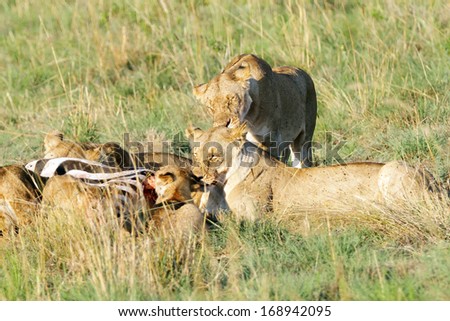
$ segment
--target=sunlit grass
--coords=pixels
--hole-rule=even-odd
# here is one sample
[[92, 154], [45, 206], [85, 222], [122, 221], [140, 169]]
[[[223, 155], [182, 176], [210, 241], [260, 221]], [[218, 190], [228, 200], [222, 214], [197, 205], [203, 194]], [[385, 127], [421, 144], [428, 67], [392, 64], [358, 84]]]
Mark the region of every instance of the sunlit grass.
[[[235, 55], [246, 52], [256, 53], [273, 65], [294, 65], [307, 70], [315, 81], [319, 106], [315, 140], [324, 146], [346, 141], [339, 154], [346, 161], [387, 161], [396, 159], [427, 167], [441, 183], [447, 181], [450, 165], [450, 113], [449, 100], [450, 8], [445, 1], [237, 1], [118, 1], [9, 1], [0, 3], [0, 164], [22, 162], [41, 157], [44, 134], [53, 129], [63, 130], [68, 138], [81, 141], [123, 141], [123, 133], [130, 133], [131, 139], [144, 141], [156, 133], [169, 139], [184, 131], [189, 122], [205, 128], [212, 123], [204, 108], [196, 103], [191, 93], [192, 85], [208, 81]], [[349, 217], [282, 217], [268, 218], [256, 224], [238, 224], [229, 218], [212, 230], [201, 243], [188, 245], [188, 260], [178, 260], [176, 250], [163, 241], [155, 241], [149, 236], [132, 237], [121, 231], [119, 226], [93, 227], [83, 217], [64, 212], [48, 213], [8, 243], [0, 240], [0, 300], [142, 300], [146, 299], [307, 300], [449, 300], [449, 217], [447, 200], [430, 204], [393, 211], [368, 209]], [[327, 159], [323, 149], [316, 151], [316, 162], [321, 165]]]

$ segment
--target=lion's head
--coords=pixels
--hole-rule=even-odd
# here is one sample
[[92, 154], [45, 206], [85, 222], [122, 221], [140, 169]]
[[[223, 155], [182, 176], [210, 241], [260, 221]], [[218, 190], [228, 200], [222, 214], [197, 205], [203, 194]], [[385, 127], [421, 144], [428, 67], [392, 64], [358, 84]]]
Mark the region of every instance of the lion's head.
[[248, 54], [244, 54], [234, 58], [224, 69], [221, 73], [208, 82], [194, 87], [193, 94], [200, 102], [206, 106], [213, 117], [214, 127], [223, 126], [229, 126], [234, 127], [243, 122], [245, 117], [253, 103], [260, 104], [259, 94], [260, 88], [265, 79], [272, 74], [272, 69], [266, 62], [254, 55]]
[[155, 173], [152, 184], [154, 186], [157, 196], [156, 204], [170, 201], [181, 202], [189, 202], [197, 192], [201, 192], [202, 188], [199, 183], [199, 179], [195, 176], [187, 169], [172, 165], [167, 165], [162, 167], [157, 171]]
[[186, 131], [186, 135], [191, 143], [192, 153], [194, 165], [192, 172], [198, 176], [202, 176], [202, 181], [208, 184], [213, 184], [222, 180], [225, 173], [231, 165], [234, 154], [245, 140], [246, 130], [245, 124], [234, 128], [223, 127], [213, 127], [206, 131], [197, 128], [189, 127]]
[[44, 143], [45, 150], [44, 155], [44, 159], [61, 157], [80, 158], [100, 162], [109, 166], [129, 167], [133, 166], [132, 156], [118, 144], [113, 142], [101, 144], [89, 143], [79, 143], [65, 140], [63, 134], [58, 131], [52, 131], [45, 136]]
[[45, 147], [44, 159], [61, 157], [82, 158], [87, 159], [86, 148], [83, 148], [81, 144], [76, 143], [69, 141], [64, 140], [64, 134], [56, 130], [50, 132], [45, 136], [44, 141], [44, 149]]

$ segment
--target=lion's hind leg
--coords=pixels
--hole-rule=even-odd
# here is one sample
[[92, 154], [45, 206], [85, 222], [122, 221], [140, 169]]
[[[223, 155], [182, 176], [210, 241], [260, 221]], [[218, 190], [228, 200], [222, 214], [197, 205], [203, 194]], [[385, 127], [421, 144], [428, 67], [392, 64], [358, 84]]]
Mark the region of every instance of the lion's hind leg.
[[390, 205], [397, 205], [403, 202], [410, 203], [429, 199], [433, 191], [433, 177], [426, 171], [408, 166], [406, 163], [398, 161], [392, 161], [384, 165], [381, 169], [379, 174], [378, 187], [385, 202]]

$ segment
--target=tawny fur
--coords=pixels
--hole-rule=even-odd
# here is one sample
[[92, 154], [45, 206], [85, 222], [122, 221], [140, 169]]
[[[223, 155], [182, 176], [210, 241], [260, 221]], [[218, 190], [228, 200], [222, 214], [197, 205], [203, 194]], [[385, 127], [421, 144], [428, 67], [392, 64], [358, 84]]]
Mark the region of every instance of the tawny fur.
[[152, 218], [150, 226], [150, 230], [158, 234], [179, 238], [187, 238], [201, 231], [204, 223], [204, 217], [197, 206], [193, 204], [191, 197], [192, 187], [198, 183], [192, 181], [189, 171], [178, 167], [169, 165], [162, 168], [155, 173], [154, 180], [155, 189], [158, 196], [156, 203], [157, 209], [152, 211]]
[[101, 144], [93, 143], [81, 143], [69, 141], [64, 139], [64, 135], [60, 132], [56, 130], [48, 133], [45, 137], [44, 142], [45, 151], [44, 158], [55, 158], [62, 157], [81, 158], [100, 162], [106, 165], [124, 168], [141, 167], [148, 167], [156, 169], [165, 165], [175, 165], [188, 168], [190, 165], [190, 160], [174, 154], [153, 152], [149, 153], [144, 152], [134, 153], [130, 153], [124, 149], [117, 143], [111, 142]]
[[74, 215], [82, 215], [91, 222], [98, 224], [104, 224], [111, 219], [118, 219], [120, 224], [129, 232], [138, 233], [144, 231], [145, 219], [145, 213], [139, 213], [138, 206], [144, 203], [139, 203], [140, 199], [131, 199], [126, 203], [119, 203], [117, 196], [121, 192], [113, 187], [108, 188], [92, 186], [85, 183], [68, 175], [56, 176], [49, 179], [42, 193], [42, 210], [47, 212], [50, 208], [64, 211]]
[[[207, 183], [222, 182], [226, 201], [233, 212], [240, 218], [253, 220], [259, 217], [264, 211], [312, 213], [316, 212], [335, 213], [344, 213], [359, 209], [382, 205], [395, 207], [410, 201], [425, 199], [429, 196], [432, 178], [427, 172], [417, 170], [401, 162], [377, 163], [364, 162], [322, 167], [297, 169], [288, 167], [272, 158], [264, 152], [244, 140], [245, 133], [242, 128], [234, 128], [219, 127], [205, 131], [190, 128], [187, 133], [199, 146], [194, 150], [195, 160], [203, 174], [203, 180]], [[242, 150], [254, 151], [242, 158]], [[215, 147], [204, 144], [215, 142]]]
[[102, 209], [102, 204], [103, 194], [100, 188], [88, 185], [68, 175], [64, 175], [60, 176], [54, 176], [49, 179], [42, 193], [42, 206], [45, 210], [49, 208], [58, 209], [69, 212], [78, 213], [83, 213], [83, 215], [94, 216], [98, 215], [90, 212], [93, 211]]
[[207, 83], [195, 87], [193, 93], [202, 104], [206, 105], [214, 120], [214, 127], [223, 126], [234, 127], [246, 122], [248, 129], [247, 140], [262, 144], [267, 148], [271, 146], [270, 153], [277, 157], [283, 156], [283, 161], [288, 161], [291, 148], [294, 153], [293, 164], [297, 167], [308, 167], [312, 165], [311, 143], [316, 123], [317, 105], [316, 93], [312, 79], [306, 72], [298, 68], [285, 66], [272, 69], [266, 61], [254, 55], [244, 54], [234, 58], [221, 72]]
[[39, 202], [39, 190], [33, 182], [34, 179], [38, 183], [38, 179], [34, 174], [27, 171], [23, 165], [11, 165], [0, 167], [0, 230], [4, 236], [19, 231], [20, 227], [24, 226], [32, 221], [36, 213]]

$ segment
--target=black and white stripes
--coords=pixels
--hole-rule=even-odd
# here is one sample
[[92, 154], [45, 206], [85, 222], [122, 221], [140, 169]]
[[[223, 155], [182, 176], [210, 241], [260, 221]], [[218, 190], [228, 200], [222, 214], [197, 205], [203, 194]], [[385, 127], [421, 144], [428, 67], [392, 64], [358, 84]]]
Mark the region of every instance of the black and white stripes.
[[44, 180], [59, 175], [68, 175], [87, 185], [96, 187], [101, 189], [107, 191], [118, 216], [123, 218], [127, 229], [132, 229], [130, 220], [131, 212], [139, 211], [148, 203], [145, 198], [144, 193], [144, 182], [149, 175], [153, 175], [155, 171], [144, 168], [139, 168], [127, 170], [123, 170], [119, 168], [111, 167], [105, 165], [97, 162], [84, 159], [70, 158], [55, 158], [53, 159], [43, 159], [32, 161], [25, 166], [27, 170], [32, 171]]

